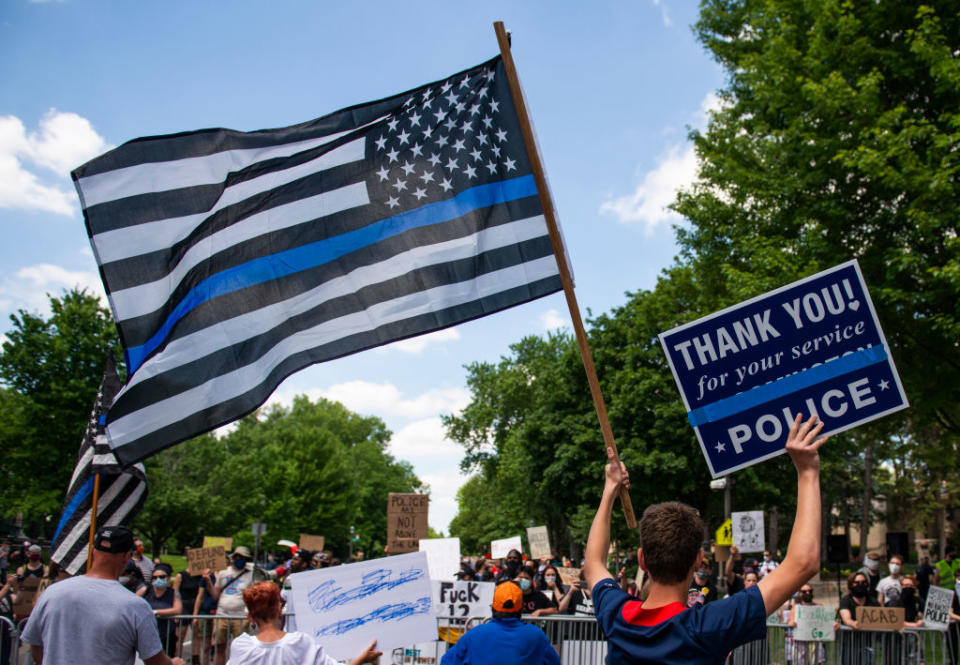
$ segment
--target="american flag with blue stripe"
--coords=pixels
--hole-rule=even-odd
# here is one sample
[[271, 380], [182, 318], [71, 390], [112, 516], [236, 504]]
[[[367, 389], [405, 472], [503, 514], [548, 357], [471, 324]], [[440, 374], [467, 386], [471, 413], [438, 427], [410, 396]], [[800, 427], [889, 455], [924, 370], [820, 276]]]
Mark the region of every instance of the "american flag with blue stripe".
[[471, 320], [561, 290], [562, 284], [503, 65], [499, 57], [445, 79], [378, 101], [357, 105], [293, 127], [250, 132], [216, 129], [132, 140], [73, 172], [90, 237], [126, 354], [129, 378], [108, 414], [106, 435], [120, 462], [129, 463], [243, 416], [260, 406], [286, 376], [309, 365]]
[[127, 525], [138, 513], [148, 495], [144, 468], [142, 463], [123, 468], [110, 448], [104, 432], [108, 410], [122, 385], [110, 353], [104, 374], [79, 451], [78, 460], [68, 488], [63, 510], [51, 544], [51, 559], [72, 575], [84, 570], [88, 549], [95, 475], [100, 474], [97, 516], [97, 526]]

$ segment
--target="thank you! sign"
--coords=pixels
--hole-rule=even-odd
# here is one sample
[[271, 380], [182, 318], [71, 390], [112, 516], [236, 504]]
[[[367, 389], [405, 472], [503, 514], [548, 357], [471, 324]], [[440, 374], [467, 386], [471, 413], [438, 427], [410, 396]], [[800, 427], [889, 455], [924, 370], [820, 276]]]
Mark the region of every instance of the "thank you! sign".
[[717, 478], [782, 453], [793, 420], [799, 412], [806, 418], [815, 413], [824, 423], [823, 434], [837, 433], [909, 406], [857, 262], [851, 261], [661, 334], [660, 339], [712, 475]]

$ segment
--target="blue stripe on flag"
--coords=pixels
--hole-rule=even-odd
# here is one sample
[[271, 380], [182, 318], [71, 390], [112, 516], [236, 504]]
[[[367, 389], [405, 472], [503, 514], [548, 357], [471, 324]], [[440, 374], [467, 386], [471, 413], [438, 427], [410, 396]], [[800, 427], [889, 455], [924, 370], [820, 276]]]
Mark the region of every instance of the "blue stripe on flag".
[[718, 401], [688, 412], [688, 421], [695, 427], [719, 420], [762, 404], [785, 396], [839, 376], [887, 360], [887, 353], [883, 344], [853, 353], [793, 375], [781, 378], [771, 383], [755, 387], [745, 392]]
[[71, 518], [76, 510], [89, 498], [93, 490], [95, 480], [94, 476], [90, 476], [80, 488], [64, 509], [63, 513], [51, 542], [56, 542], [61, 530]]
[[534, 176], [529, 175], [478, 186], [464, 191], [452, 198], [398, 214], [354, 231], [250, 261], [207, 278], [195, 286], [177, 305], [157, 332], [143, 345], [127, 349], [126, 354], [130, 375], [134, 373], [142, 363], [167, 337], [177, 322], [202, 303], [231, 292], [318, 266], [364, 247], [412, 229], [453, 220], [475, 210], [537, 194]]

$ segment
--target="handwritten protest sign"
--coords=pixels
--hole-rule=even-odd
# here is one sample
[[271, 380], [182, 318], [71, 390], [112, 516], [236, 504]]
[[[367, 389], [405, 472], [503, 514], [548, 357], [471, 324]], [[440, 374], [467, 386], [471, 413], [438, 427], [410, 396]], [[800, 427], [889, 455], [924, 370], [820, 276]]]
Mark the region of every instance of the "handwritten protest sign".
[[954, 591], [934, 586], [929, 587], [923, 618], [924, 622], [927, 627], [939, 630], [947, 630], [949, 623], [949, 615]]
[[558, 567], [557, 570], [561, 579], [561, 583], [568, 586], [580, 581], [581, 568], [563, 567]]
[[325, 543], [325, 537], [321, 535], [314, 535], [302, 533], [299, 536], [299, 540], [298, 547], [312, 552], [316, 552], [323, 551]]
[[388, 654], [395, 648], [434, 640], [438, 634], [425, 553], [417, 552], [352, 564], [312, 570], [289, 575], [298, 629], [319, 640], [331, 657], [340, 660], [351, 660], [359, 654], [361, 649], [376, 638], [378, 650]]
[[29, 615], [31, 612], [36, 595], [41, 582], [41, 578], [32, 576], [26, 577], [18, 582], [16, 593], [17, 598], [13, 610], [14, 615], [19, 617]]
[[748, 512], [735, 512], [731, 514], [732, 530], [732, 543], [742, 552], [762, 552], [765, 548], [764, 525], [764, 515], [762, 511], [750, 511]]
[[420, 539], [419, 544], [419, 551], [427, 553], [428, 567], [431, 580], [453, 580], [460, 567], [460, 538], [436, 538], [434, 539]]
[[536, 527], [531, 527], [527, 529], [527, 536], [530, 548], [530, 556], [534, 559], [539, 559], [551, 556], [551, 551], [547, 526], [538, 526]]
[[798, 412], [807, 417], [815, 413], [825, 424], [822, 435], [840, 432], [909, 406], [857, 262], [851, 261], [663, 333], [659, 336], [712, 476], [718, 477], [783, 453], [789, 428]]
[[859, 624], [861, 630], [884, 631], [897, 631], [903, 629], [905, 618], [905, 609], [901, 607], [876, 607], [858, 606], [856, 609], [856, 619]]
[[491, 541], [491, 555], [493, 559], [505, 558], [508, 554], [510, 550], [516, 550], [522, 552], [522, 544], [520, 535], [508, 538]]
[[232, 552], [232, 537], [220, 537], [204, 536], [202, 544], [204, 548], [219, 546], [223, 546], [226, 552]]
[[421, 494], [410, 494], [390, 493], [388, 498], [387, 541], [389, 553], [393, 554], [419, 551], [419, 540], [428, 537], [428, 516], [429, 496]]
[[187, 549], [187, 555], [188, 571], [190, 575], [198, 575], [208, 568], [213, 572], [217, 572], [227, 567], [226, 561], [225, 548], [221, 545], [213, 547], [195, 548]]
[[832, 607], [819, 606], [796, 605], [796, 619], [797, 625], [793, 633], [794, 639], [802, 641], [835, 641], [834, 624], [836, 610]]
[[433, 580], [432, 582], [434, 607], [436, 616], [449, 618], [488, 617], [492, 615], [491, 608], [495, 586], [493, 582], [459, 581], [454, 582]]

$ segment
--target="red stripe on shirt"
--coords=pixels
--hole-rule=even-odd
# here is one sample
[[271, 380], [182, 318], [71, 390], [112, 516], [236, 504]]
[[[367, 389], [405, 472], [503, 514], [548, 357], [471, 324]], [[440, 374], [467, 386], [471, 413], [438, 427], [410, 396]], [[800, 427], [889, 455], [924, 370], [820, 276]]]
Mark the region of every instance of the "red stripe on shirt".
[[621, 616], [629, 624], [641, 626], [654, 626], [666, 621], [688, 608], [680, 602], [674, 602], [667, 605], [651, 609], [643, 609], [641, 601], [637, 601], [632, 600], [626, 602], [621, 609]]

